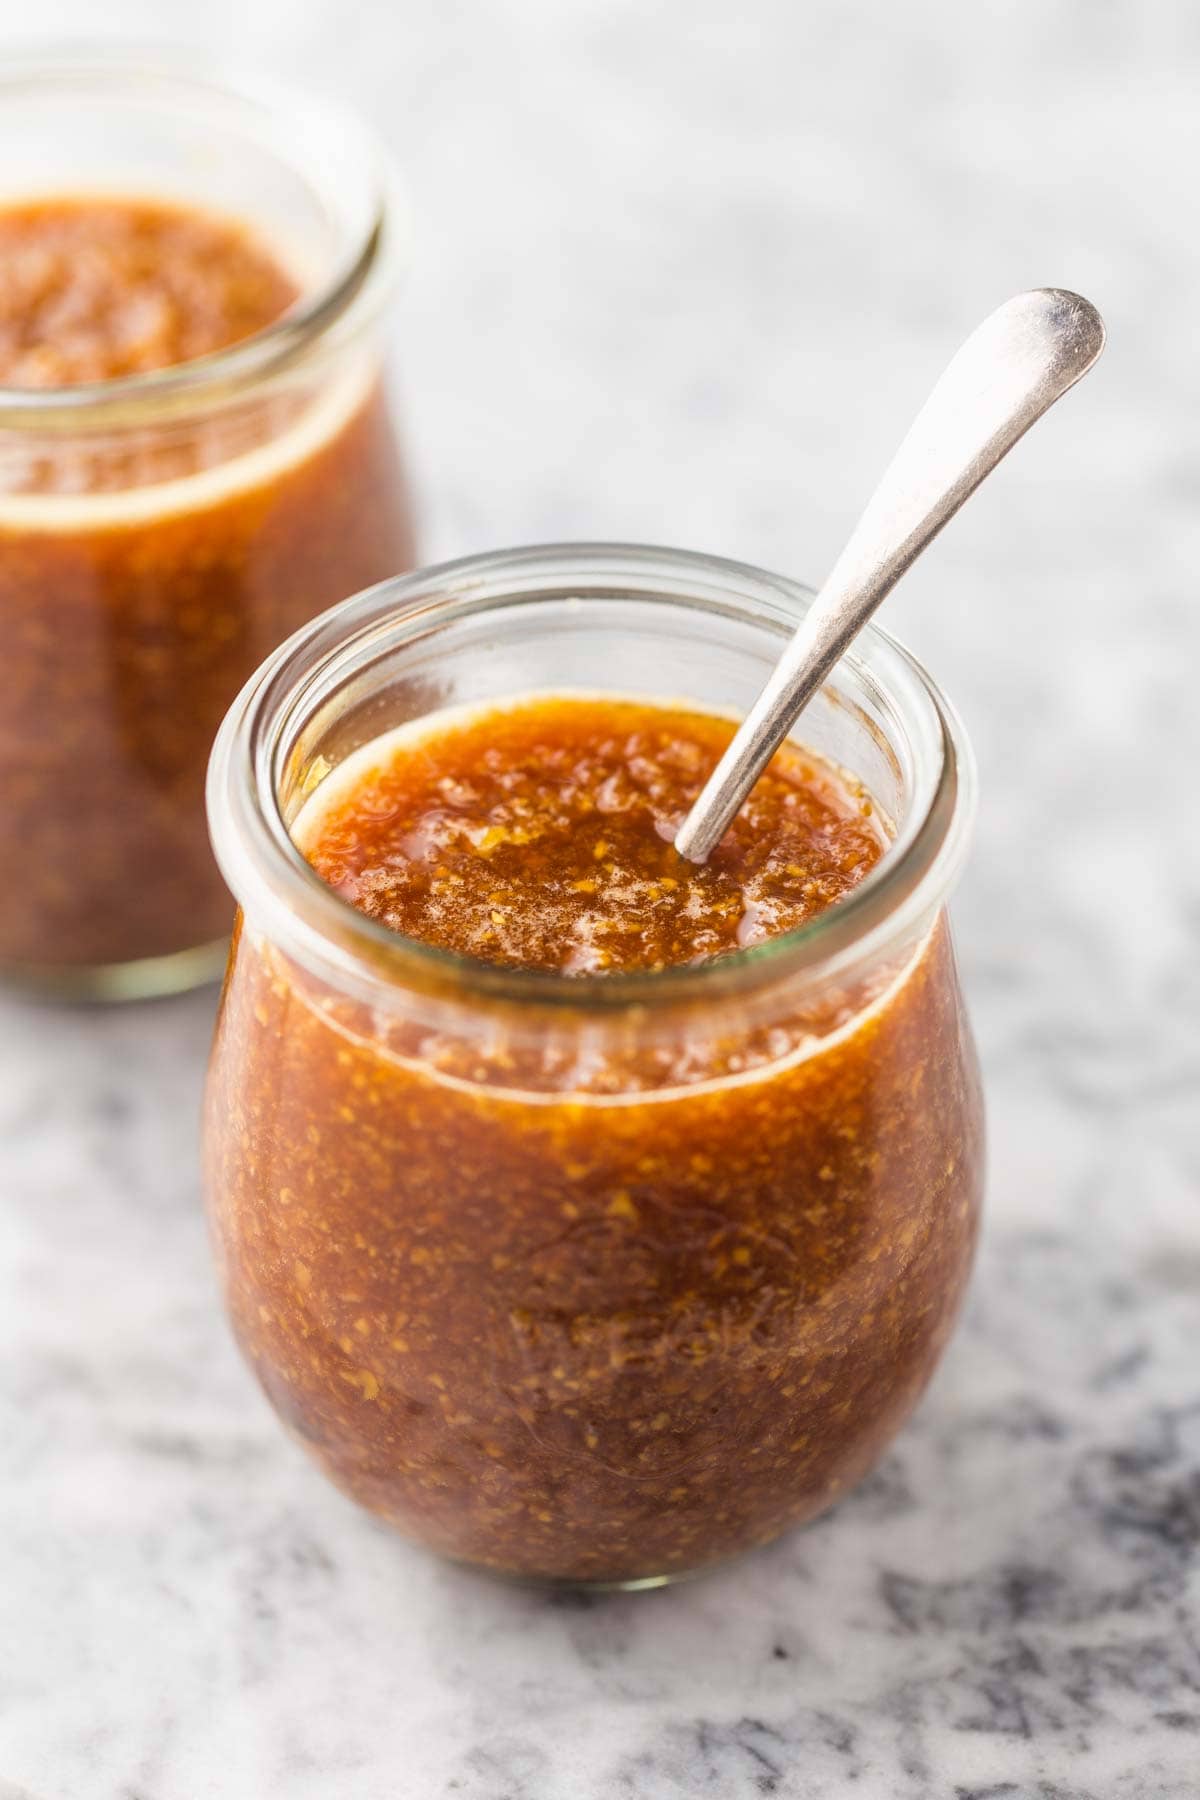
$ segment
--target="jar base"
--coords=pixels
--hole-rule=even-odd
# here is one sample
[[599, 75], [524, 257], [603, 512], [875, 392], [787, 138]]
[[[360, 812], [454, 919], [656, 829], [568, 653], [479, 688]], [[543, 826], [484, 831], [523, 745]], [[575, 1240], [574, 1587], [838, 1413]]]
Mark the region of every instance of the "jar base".
[[736, 1548], [696, 1565], [660, 1573], [621, 1577], [594, 1577], [546, 1574], [513, 1571], [468, 1558], [433, 1552], [444, 1563], [507, 1586], [563, 1597], [648, 1592], [695, 1581], [747, 1556], [765, 1546], [753, 1545]]
[[21, 997], [49, 1002], [96, 1004], [111, 1004], [163, 998], [215, 983], [222, 977], [228, 954], [228, 937], [162, 956], [104, 965], [29, 965], [0, 969], [0, 985]]
[[638, 1577], [608, 1579], [602, 1578], [540, 1576], [533, 1574], [519, 1574], [498, 1570], [487, 1565], [456, 1559], [448, 1559], [456, 1566], [501, 1582], [506, 1585], [548, 1594], [565, 1595], [614, 1594], [650, 1591], [680, 1584], [708, 1571], [703, 1569], [682, 1571]]

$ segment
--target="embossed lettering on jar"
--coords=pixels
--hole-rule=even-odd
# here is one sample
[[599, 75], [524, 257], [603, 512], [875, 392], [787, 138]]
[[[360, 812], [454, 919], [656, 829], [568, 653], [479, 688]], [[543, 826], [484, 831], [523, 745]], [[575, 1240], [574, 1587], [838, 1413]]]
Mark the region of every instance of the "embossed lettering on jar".
[[690, 646], [688, 702], [702, 713], [745, 709], [807, 596], [751, 569], [671, 553], [571, 550], [490, 558], [413, 578], [350, 604], [267, 670], [222, 728], [209, 785], [215, 844], [245, 914], [232, 957], [210, 1078], [206, 1132], [209, 1198], [231, 1315], [240, 1341], [275, 1406], [335, 1482], [430, 1548], [514, 1576], [587, 1583], [664, 1581], [765, 1541], [827, 1507], [871, 1465], [914, 1405], [946, 1344], [969, 1271], [981, 1189], [981, 1116], [977, 1074], [945, 919], [945, 898], [963, 857], [971, 804], [970, 758], [953, 717], [926, 676], [881, 633], [871, 632], [806, 715], [803, 738], [891, 822], [888, 852], [832, 906], [780, 935], [693, 966], [578, 976], [488, 966], [404, 938], [340, 900], [292, 850], [289, 834], [331, 770], [389, 728], [418, 729], [430, 706], [507, 703], [514, 646], [531, 690], [566, 693], [586, 686], [653, 701], [653, 674]]

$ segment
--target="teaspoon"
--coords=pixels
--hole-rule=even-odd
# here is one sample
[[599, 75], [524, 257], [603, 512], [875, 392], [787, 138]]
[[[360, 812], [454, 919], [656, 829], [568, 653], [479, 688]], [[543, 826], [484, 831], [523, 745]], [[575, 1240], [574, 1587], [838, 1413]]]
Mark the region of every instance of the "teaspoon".
[[882, 600], [951, 517], [1031, 425], [1093, 365], [1103, 348], [1106, 329], [1089, 301], [1067, 290], [1046, 288], [1020, 294], [988, 316], [952, 359], [914, 422], [827, 579], [752, 708], [717, 765], [674, 840], [678, 853], [697, 863], [706, 861], [799, 715]]

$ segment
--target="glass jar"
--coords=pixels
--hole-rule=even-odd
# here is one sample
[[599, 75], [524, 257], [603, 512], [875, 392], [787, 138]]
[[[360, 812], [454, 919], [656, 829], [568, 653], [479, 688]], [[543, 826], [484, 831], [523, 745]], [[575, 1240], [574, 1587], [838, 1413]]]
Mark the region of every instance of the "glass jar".
[[180, 989], [220, 973], [233, 909], [210, 854], [203, 815], [203, 776], [214, 732], [238, 689], [268, 651], [337, 598], [412, 564], [409, 507], [381, 379], [380, 313], [391, 287], [395, 224], [376, 147], [354, 122], [263, 87], [231, 88], [120, 57], [9, 67], [0, 79], [0, 202], [97, 197], [165, 201], [235, 218], [279, 257], [301, 292], [278, 322], [227, 349], [169, 368], [79, 386], [0, 389], [0, 611], [4, 633], [5, 704], [0, 725], [0, 862], [15, 875], [0, 888], [0, 977], [35, 990], [81, 997], [128, 997]]
[[235, 1333], [274, 1406], [332, 1480], [372, 1511], [435, 1551], [509, 1576], [581, 1584], [653, 1585], [762, 1543], [827, 1507], [871, 1466], [918, 1399], [947, 1341], [968, 1277], [980, 1205], [982, 1124], [978, 1077], [945, 917], [946, 896], [964, 858], [974, 795], [972, 761], [955, 717], [920, 666], [880, 631], [867, 630], [803, 717], [803, 740], [863, 781], [895, 831], [891, 851], [846, 899], [799, 930], [703, 965], [588, 980], [494, 968], [404, 939], [354, 910], [322, 883], [291, 844], [289, 822], [332, 767], [375, 735], [439, 709], [549, 690], [676, 698], [706, 709], [745, 711], [812, 597], [793, 583], [735, 564], [671, 551], [582, 545], [479, 557], [381, 585], [297, 634], [248, 684], [220, 731], [209, 775], [210, 820], [218, 859], [242, 908], [218, 1024], [206, 1104], [206, 1192]]

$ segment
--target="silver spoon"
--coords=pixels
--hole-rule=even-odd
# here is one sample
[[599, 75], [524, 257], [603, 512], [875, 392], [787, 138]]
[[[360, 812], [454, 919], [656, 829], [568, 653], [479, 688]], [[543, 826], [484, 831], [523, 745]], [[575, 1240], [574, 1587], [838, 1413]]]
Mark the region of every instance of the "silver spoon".
[[986, 319], [952, 359], [913, 424], [811, 608], [673, 840], [681, 856], [704, 863], [801, 712], [880, 603], [934, 537], [1030, 426], [1093, 365], [1105, 344], [1105, 327], [1095, 307], [1078, 295], [1062, 289], [1039, 289], [1014, 297]]

